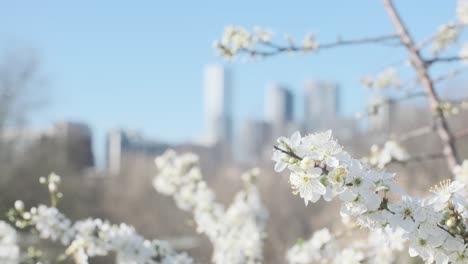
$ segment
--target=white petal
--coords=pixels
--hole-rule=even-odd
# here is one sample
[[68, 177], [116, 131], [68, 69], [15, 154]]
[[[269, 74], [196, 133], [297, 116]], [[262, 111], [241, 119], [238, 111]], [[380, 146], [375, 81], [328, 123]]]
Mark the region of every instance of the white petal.
[[291, 137], [291, 142], [292, 146], [297, 146], [299, 145], [301, 140], [301, 136], [299, 131], [296, 131]]
[[287, 163], [281, 162], [277, 162], [274, 167], [274, 169], [276, 172], [280, 172], [284, 170], [287, 166]]

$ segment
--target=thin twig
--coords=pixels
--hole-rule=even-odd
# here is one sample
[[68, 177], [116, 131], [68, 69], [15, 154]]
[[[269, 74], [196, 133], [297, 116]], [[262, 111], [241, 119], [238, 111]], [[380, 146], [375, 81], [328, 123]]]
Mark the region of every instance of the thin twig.
[[[378, 43], [383, 44], [391, 40], [398, 40], [398, 35], [394, 34], [390, 34], [374, 37], [370, 37], [354, 39], [344, 40], [340, 39], [336, 41], [322, 44], [318, 44], [318, 47], [314, 49], [306, 49], [301, 46], [297, 46], [289, 44], [284, 46], [270, 42], [261, 42], [257, 43], [272, 49], [273, 50], [259, 50], [241, 49], [237, 52], [242, 52], [249, 53], [252, 57], [257, 55], [261, 56], [266, 57], [277, 55], [281, 53], [289, 52], [308, 51], [312, 51], [316, 52], [320, 50], [333, 48], [343, 46], [358, 45], [373, 44]], [[219, 47], [225, 51], [229, 51], [229, 48], [222, 45]]]
[[453, 136], [450, 131], [446, 120], [441, 109], [437, 107], [439, 105], [440, 101], [435, 90], [434, 84], [429, 75], [428, 70], [429, 63], [428, 65], [421, 56], [417, 48], [406, 27], [400, 17], [391, 0], [384, 0], [384, 4], [395, 27], [399, 35], [402, 42], [407, 49], [410, 55], [410, 59], [413, 66], [417, 72], [427, 97], [433, 113], [435, 127], [443, 145], [443, 152], [447, 161], [450, 171], [460, 162], [455, 148]]
[[429, 66], [437, 62], [456, 62], [464, 60], [468, 60], [468, 57], [455, 56], [452, 56], [448, 57], [435, 57], [431, 59], [425, 60], [425, 63]]
[[446, 73], [443, 74], [433, 79], [433, 82], [439, 82], [444, 81], [450, 78], [452, 78], [468, 70], [468, 67], [460, 67], [462, 68], [455, 69]]
[[398, 136], [394, 139], [399, 142], [404, 142], [416, 137], [418, 137], [434, 132], [435, 128], [434, 126], [426, 126], [424, 127], [416, 128], [416, 129], [409, 131], [403, 134], [398, 135]]
[[278, 147], [279, 146], [274, 146], [274, 150], [275, 149], [285, 154], [289, 155], [289, 156], [299, 160], [302, 160], [302, 158], [293, 152], [291, 151], [287, 151]]
[[[424, 40], [420, 42], [420, 43], [416, 45], [416, 48], [418, 51], [422, 49], [431, 43], [435, 40], [437, 39], [437, 38], [441, 33], [439, 30], [438, 31]], [[454, 24], [453, 26], [457, 29], [461, 29], [467, 25], [461, 24]]]
[[407, 159], [403, 160], [398, 160], [394, 159], [389, 163], [394, 164], [401, 164], [405, 165], [411, 162], [423, 162], [438, 159], [444, 158], [445, 157], [444, 153], [430, 153], [428, 154], [424, 154], [414, 155]]

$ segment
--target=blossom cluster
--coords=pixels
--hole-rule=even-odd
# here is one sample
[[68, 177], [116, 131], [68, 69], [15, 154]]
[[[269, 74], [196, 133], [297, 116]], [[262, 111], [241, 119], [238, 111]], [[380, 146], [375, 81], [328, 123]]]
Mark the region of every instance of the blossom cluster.
[[432, 47], [432, 51], [435, 53], [445, 50], [449, 45], [457, 41], [457, 40], [459, 33], [459, 29], [455, 24], [451, 23], [448, 24], [440, 26], [439, 30]]
[[333, 234], [326, 228], [316, 231], [310, 239], [306, 241], [300, 241], [295, 245], [289, 249], [286, 256], [288, 263], [293, 264], [324, 263], [361, 263], [365, 260], [369, 263], [373, 263], [390, 264], [395, 262], [395, 252], [403, 250], [404, 247], [403, 230], [399, 229], [394, 231], [389, 227], [377, 229], [370, 233], [367, 239], [355, 240], [348, 244], [343, 239], [348, 232]]
[[[126, 224], [115, 225], [105, 220], [97, 219], [87, 219], [73, 222], [55, 207], [57, 200], [55, 195], [59, 193], [58, 185], [61, 181], [59, 176], [52, 173], [47, 179], [41, 177], [40, 182], [47, 185], [51, 196], [52, 206], [40, 205], [26, 210], [23, 201], [16, 201], [13, 209], [9, 211], [7, 215], [9, 219], [18, 229], [31, 229], [41, 239], [59, 242], [66, 247], [65, 256], [73, 258], [76, 264], [89, 264], [89, 257], [105, 256], [112, 252], [116, 254], [116, 263], [121, 264], [190, 264], [194, 262], [186, 253], [176, 253], [167, 242], [156, 240], [147, 240], [136, 232], [134, 228]], [[0, 238], [5, 237], [4, 244], [14, 242], [14, 233], [9, 233], [7, 228], [0, 221]], [[19, 255], [18, 247], [16, 251], [12, 250], [6, 256], [15, 256]], [[0, 247], [0, 260], [4, 249], [2, 243]]]
[[[468, 108], [468, 100], [464, 99], [466, 100], [461, 100], [458, 102], [453, 102], [449, 101], [441, 102], [437, 105], [438, 108], [443, 111], [444, 115], [456, 115], [460, 113], [462, 111], [466, 111]], [[467, 53], [467, 57], [468, 59], [468, 55]]]
[[461, 24], [468, 24], [468, 1], [464, 0], [459, 0], [456, 9], [457, 17]]
[[359, 226], [366, 227], [372, 230], [388, 226], [395, 230], [400, 227], [404, 232], [404, 236], [409, 242], [409, 256], [419, 256], [425, 261], [431, 263], [466, 263], [468, 258], [467, 206], [466, 199], [458, 193], [466, 188], [465, 184], [458, 181], [446, 181], [431, 189], [433, 195], [424, 199], [408, 195], [397, 185], [394, 179], [395, 175], [381, 170], [377, 171], [360, 161], [350, 157], [331, 135], [330, 131], [302, 136], [297, 131], [289, 138], [283, 137], [279, 138], [273, 156], [276, 171], [281, 171], [287, 168], [291, 171], [289, 178], [294, 193], [304, 199], [305, 203], [318, 201], [322, 196], [326, 202], [338, 197], [342, 203], [340, 214], [346, 218], [353, 218]]
[[155, 240], [151, 241], [145, 239], [134, 230], [134, 228], [125, 224], [116, 225], [100, 219], [87, 219], [78, 221], [74, 223], [54, 207], [49, 207], [45, 205], [39, 205], [38, 208], [34, 207], [29, 210], [19, 213], [18, 217], [25, 221], [29, 219], [29, 226], [33, 228], [38, 234], [40, 238], [55, 241], [60, 241], [66, 248], [66, 255], [73, 258], [77, 264], [89, 264], [89, 257], [104, 256], [112, 252], [116, 252], [116, 263], [123, 264], [141, 264], [173, 263], [188, 264], [192, 263], [192, 259], [184, 253], [179, 254], [174, 251], [167, 242]]
[[106, 221], [98, 219], [89, 219], [78, 221], [72, 226], [70, 225], [71, 221], [53, 207], [48, 207], [44, 205], [40, 205], [37, 210], [31, 209], [32, 218], [31, 225], [39, 234], [42, 239], [60, 240], [63, 245], [67, 246], [66, 255], [74, 258], [76, 264], [88, 264], [89, 257], [104, 256], [111, 252], [115, 252], [117, 256], [116, 263], [123, 264], [132, 264], [143, 263], [147, 264], [166, 263], [192, 263], [192, 260], [185, 254], [177, 254], [173, 250], [166, 242], [156, 240], [150, 241], [137, 234], [134, 228], [125, 224], [113, 225]]
[[15, 229], [11, 227], [7, 222], [0, 221], [0, 263], [7, 264], [14, 264], [18, 263], [19, 255], [19, 248], [17, 244], [17, 237]]
[[385, 166], [394, 161], [403, 162], [409, 159], [409, 155], [405, 149], [396, 141], [390, 140], [385, 142], [384, 146], [381, 148], [377, 145], [373, 145], [371, 148], [371, 152], [369, 157], [363, 158], [362, 161], [376, 167], [381, 169], [385, 168]]
[[259, 169], [253, 169], [242, 176], [245, 188], [237, 193], [231, 205], [226, 209], [220, 204], [215, 201], [215, 196], [213, 192], [202, 179], [201, 173], [198, 164], [198, 157], [192, 154], [187, 154], [179, 156], [173, 151], [168, 151], [163, 155], [157, 158], [156, 162], [159, 172], [153, 183], [156, 190], [161, 193], [173, 197], [177, 205], [181, 209], [192, 213], [199, 233], [207, 235], [213, 245], [213, 251], [212, 262], [217, 263], [237, 264], [244, 263], [261, 263], [263, 258], [263, 240], [265, 236], [265, 228], [267, 213], [261, 202], [259, 193], [254, 183]]
[[[288, 44], [284, 48], [270, 42], [273, 36], [272, 30], [267, 30], [257, 27], [252, 31], [239, 27], [228, 26], [226, 27], [220, 40], [214, 42], [214, 48], [218, 50], [219, 55], [230, 59], [243, 50], [253, 56], [258, 55], [267, 55], [273, 52], [282, 51], [296, 52], [297, 51], [309, 52], [318, 49], [319, 45], [314, 36], [310, 33], [306, 34], [301, 44], [295, 44], [294, 40], [291, 36], [287, 35], [284, 37]], [[257, 49], [259, 45], [262, 45], [262, 50]]]
[[374, 77], [372, 76], [365, 76], [360, 79], [361, 83], [365, 86], [369, 88], [385, 89], [388, 88], [400, 88], [401, 86], [401, 81], [394, 67], [388, 67]]

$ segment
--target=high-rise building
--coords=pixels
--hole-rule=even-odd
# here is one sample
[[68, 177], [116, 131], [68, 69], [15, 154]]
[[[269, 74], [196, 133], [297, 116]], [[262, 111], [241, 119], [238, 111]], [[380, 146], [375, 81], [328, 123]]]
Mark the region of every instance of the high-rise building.
[[9, 128], [4, 131], [0, 138], [0, 146], [9, 149], [10, 153], [15, 159], [22, 160], [25, 156], [44, 155], [52, 155], [57, 158], [54, 158], [50, 165], [57, 166], [61, 166], [61, 168], [71, 169], [78, 171], [88, 169], [94, 166], [94, 156], [92, 146], [92, 134], [90, 128], [85, 123], [66, 121], [60, 121], [53, 124], [45, 130], [41, 129], [17, 128]]
[[107, 168], [111, 174], [116, 174], [120, 173], [123, 162], [125, 158], [131, 158], [137, 155], [149, 157], [153, 158], [164, 153], [169, 147], [167, 144], [162, 143], [144, 138], [141, 134], [135, 132], [118, 129], [110, 131], [107, 136], [106, 148], [107, 156]]
[[265, 103], [265, 112], [266, 120], [274, 125], [279, 125], [283, 126], [289, 122], [293, 121], [293, 107], [294, 109], [293, 100], [293, 96], [291, 92], [287, 89], [276, 83], [271, 83], [267, 85]]
[[378, 133], [386, 132], [390, 132], [390, 126], [392, 121], [392, 117], [393, 107], [392, 105], [388, 103], [388, 98], [380, 95], [370, 96], [368, 106], [369, 110], [368, 125], [368, 130], [371, 132], [380, 132]]
[[204, 76], [205, 116], [206, 132], [205, 141], [209, 144], [230, 144], [232, 139], [232, 125], [231, 102], [231, 82], [229, 73], [222, 65], [214, 64], [205, 66]]
[[326, 128], [333, 120], [337, 115], [339, 107], [338, 98], [339, 89], [336, 83], [320, 81], [306, 81], [305, 86], [304, 116], [305, 122], [305, 128], [310, 131], [314, 131]]
[[260, 160], [264, 158], [264, 154], [266, 149], [270, 150], [267, 154], [271, 154], [271, 146], [269, 146], [269, 140], [271, 137], [271, 124], [264, 121], [251, 120], [247, 120], [242, 123], [240, 133], [239, 156], [239, 160], [247, 164], [256, 164]]
[[66, 159], [78, 169], [88, 168], [94, 166], [94, 157], [92, 147], [92, 135], [89, 126], [83, 123], [77, 122], [64, 121], [55, 123], [49, 132], [50, 136], [62, 144], [62, 147], [65, 151]]

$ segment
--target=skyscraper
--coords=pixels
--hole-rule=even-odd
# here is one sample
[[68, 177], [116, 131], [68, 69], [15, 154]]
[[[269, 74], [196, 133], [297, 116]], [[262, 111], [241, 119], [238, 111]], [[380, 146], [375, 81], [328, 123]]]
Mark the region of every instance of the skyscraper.
[[306, 81], [305, 86], [304, 117], [306, 130], [313, 131], [326, 128], [333, 120], [337, 115], [339, 106], [338, 103], [338, 85], [330, 82], [316, 81]]
[[231, 143], [232, 131], [231, 100], [231, 83], [229, 73], [222, 65], [215, 64], [213, 65], [206, 65], [204, 73], [205, 118], [206, 130], [206, 134], [205, 139], [208, 144], [225, 144], [229, 145]]
[[388, 99], [384, 96], [380, 95], [374, 95], [369, 98], [368, 108], [369, 112], [368, 123], [368, 130], [371, 132], [376, 132], [383, 133], [385, 132], [390, 133], [390, 127], [392, 119], [392, 113], [395, 109], [394, 105], [388, 103]]
[[121, 171], [123, 162], [126, 158], [130, 158], [139, 155], [153, 158], [164, 153], [169, 147], [168, 145], [157, 141], [145, 138], [137, 132], [119, 129], [113, 129], [107, 134], [106, 148], [107, 168], [111, 174], [119, 174]]
[[276, 83], [271, 83], [267, 85], [266, 93], [265, 112], [266, 120], [274, 124], [284, 124], [293, 120], [293, 96], [291, 92], [285, 88]]
[[271, 124], [264, 121], [254, 120], [249, 119], [242, 122], [240, 133], [239, 148], [239, 161], [248, 164], [252, 165], [258, 163], [261, 159], [265, 158], [264, 154], [266, 153], [271, 154], [271, 145], [269, 141], [271, 137]]
[[270, 124], [270, 130], [271, 128], [270, 136], [274, 138], [287, 133], [287, 129], [288, 125], [293, 119], [293, 97], [292, 92], [280, 85], [276, 83], [269, 83], [266, 88], [265, 99], [265, 117], [266, 121]]

